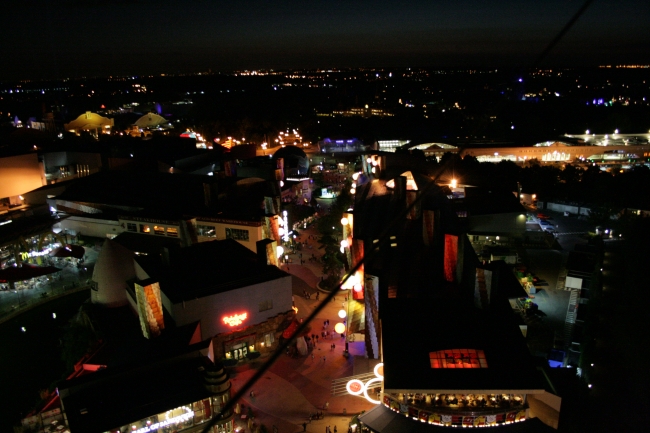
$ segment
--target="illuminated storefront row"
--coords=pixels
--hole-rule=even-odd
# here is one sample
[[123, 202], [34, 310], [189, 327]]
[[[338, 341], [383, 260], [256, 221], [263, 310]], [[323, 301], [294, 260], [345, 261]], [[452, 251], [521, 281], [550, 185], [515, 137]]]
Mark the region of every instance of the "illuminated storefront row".
[[[162, 413], [150, 416], [109, 431], [108, 433], [142, 433], [157, 432], [164, 433], [181, 432], [196, 426], [201, 426], [221, 411], [222, 408], [229, 399], [229, 395], [220, 395], [211, 397], [168, 410]], [[234, 431], [233, 416], [225, 417], [224, 422], [219, 422], [211, 431], [215, 433], [230, 433]]]

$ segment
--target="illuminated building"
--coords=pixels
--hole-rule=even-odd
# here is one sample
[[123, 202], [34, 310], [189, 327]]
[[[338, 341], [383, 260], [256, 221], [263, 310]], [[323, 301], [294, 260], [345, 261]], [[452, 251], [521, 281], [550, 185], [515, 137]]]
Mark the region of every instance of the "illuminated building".
[[[546, 390], [550, 384], [536, 368], [508, 299], [527, 295], [509, 267], [496, 264], [480, 265], [467, 236], [465, 224], [459, 219], [449, 198], [452, 194], [449, 185], [436, 185], [434, 179], [406, 165], [397, 165], [403, 159], [386, 156], [376, 165], [368, 163], [365, 173], [357, 178], [354, 209], [345, 217], [344, 236], [349, 246], [349, 260], [352, 265], [358, 262], [358, 256], [378, 248], [372, 259], [364, 264], [362, 276], [358, 278], [365, 308], [364, 321], [367, 357], [383, 360], [383, 380], [373, 384], [381, 392], [368, 394], [380, 404], [359, 417], [361, 424], [372, 432], [426, 432], [439, 426], [460, 427], [498, 427], [536, 417], [545, 424], [557, 427], [560, 399]], [[381, 175], [373, 176], [367, 169], [382, 166]], [[358, 383], [353, 391], [361, 389]]]
[[103, 117], [98, 114], [88, 111], [63, 126], [65, 130], [79, 135], [83, 132], [87, 132], [96, 137], [100, 134], [106, 133], [110, 133], [111, 129], [114, 125], [114, 120], [112, 119]]
[[166, 239], [183, 246], [212, 240], [233, 239], [255, 252], [256, 242], [263, 239], [280, 240], [277, 231], [277, 218], [280, 206], [280, 189], [278, 183], [259, 179], [246, 179], [182, 174], [123, 172], [102, 172], [65, 184], [55, 197], [46, 199], [50, 208], [69, 217], [59, 222], [59, 228], [74, 236], [78, 233], [101, 238], [112, 238], [124, 232], [162, 239]]
[[105, 242], [92, 278], [98, 284], [91, 295], [93, 303], [111, 307], [129, 304], [138, 315], [142, 334], [149, 339], [154, 339], [170, 329], [200, 322], [199, 333], [203, 339], [213, 338], [215, 358], [235, 361], [273, 350], [277, 345], [282, 323], [293, 318], [291, 276], [273, 265], [271, 259], [277, 259], [273, 241], [258, 242], [258, 252], [254, 253], [232, 239], [200, 243], [184, 248], [168, 243], [156, 242], [156, 238], [149, 238], [127, 233]]
[[326, 138], [318, 142], [320, 153], [331, 153], [354, 152], [363, 152], [367, 147], [359, 140], [355, 138], [335, 139]]
[[24, 194], [45, 184], [45, 181], [39, 161], [37, 153], [30, 153], [21, 155], [8, 155], [0, 157], [0, 211], [15, 207], [22, 206]]

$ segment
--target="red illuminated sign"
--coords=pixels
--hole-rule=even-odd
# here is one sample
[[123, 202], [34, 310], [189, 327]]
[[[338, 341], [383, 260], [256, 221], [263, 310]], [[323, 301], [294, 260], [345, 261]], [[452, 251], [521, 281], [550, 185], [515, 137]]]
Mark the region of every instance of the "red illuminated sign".
[[230, 326], [235, 326], [239, 325], [243, 323], [243, 321], [247, 319], [247, 313], [242, 313], [224, 317], [223, 319], [224, 323]]

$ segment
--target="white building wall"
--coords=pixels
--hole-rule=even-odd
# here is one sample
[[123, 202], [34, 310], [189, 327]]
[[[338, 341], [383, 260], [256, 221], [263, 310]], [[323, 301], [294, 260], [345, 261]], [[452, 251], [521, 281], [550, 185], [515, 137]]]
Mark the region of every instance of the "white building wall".
[[73, 235], [81, 234], [84, 236], [101, 237], [99, 238], [113, 237], [123, 232], [125, 230], [120, 226], [118, 221], [105, 219], [88, 218], [80, 216], [71, 216], [62, 220], [58, 224], [61, 230]]
[[[208, 338], [221, 333], [231, 332], [234, 330], [261, 323], [281, 313], [291, 310], [292, 306], [292, 298], [291, 275], [275, 280], [217, 294], [210, 296], [187, 301], [175, 304], [169, 310], [177, 325], [181, 326], [201, 319], [202, 338]], [[229, 316], [247, 313], [247, 317], [241, 325], [232, 327], [224, 323], [223, 318]], [[272, 300], [272, 308], [264, 311], [259, 311], [260, 303], [268, 301]]]

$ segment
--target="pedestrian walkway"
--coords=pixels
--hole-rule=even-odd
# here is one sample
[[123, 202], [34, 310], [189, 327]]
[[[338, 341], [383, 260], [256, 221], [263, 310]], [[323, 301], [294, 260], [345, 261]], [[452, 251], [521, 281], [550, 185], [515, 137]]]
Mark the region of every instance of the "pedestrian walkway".
[[83, 265], [76, 267], [68, 259], [52, 259], [52, 265], [62, 270], [51, 275], [33, 279], [22, 284], [16, 284], [16, 290], [0, 291], [0, 322], [7, 320], [27, 310], [56, 298], [88, 288], [92, 285], [92, 273], [99, 252], [94, 248], [84, 247], [85, 251]]

